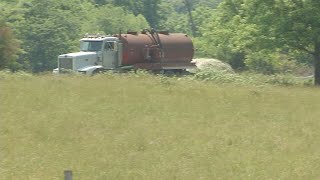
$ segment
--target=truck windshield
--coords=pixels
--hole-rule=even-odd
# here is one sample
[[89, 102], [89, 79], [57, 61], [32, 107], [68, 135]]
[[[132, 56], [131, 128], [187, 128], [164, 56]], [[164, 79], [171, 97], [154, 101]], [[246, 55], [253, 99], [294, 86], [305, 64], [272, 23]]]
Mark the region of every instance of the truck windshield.
[[80, 46], [80, 50], [83, 51], [101, 51], [102, 47], [102, 41], [81, 41]]

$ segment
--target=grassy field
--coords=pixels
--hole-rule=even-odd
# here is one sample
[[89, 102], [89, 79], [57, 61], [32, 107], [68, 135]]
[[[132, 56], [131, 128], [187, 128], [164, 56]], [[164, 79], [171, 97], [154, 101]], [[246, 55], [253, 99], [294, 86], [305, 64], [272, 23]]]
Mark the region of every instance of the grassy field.
[[320, 89], [307, 87], [284, 87], [267, 85], [261, 86], [252, 85], [220, 84], [191, 80], [183, 78], [169, 78], [146, 75], [98, 75], [93, 77], [73, 76], [25, 76], [8, 75], [0, 77], [0, 179], [9, 180], [40, 180], [63, 179], [63, 170], [73, 169], [74, 178], [79, 180], [100, 179], [162, 179], [296, 179], [320, 179]]

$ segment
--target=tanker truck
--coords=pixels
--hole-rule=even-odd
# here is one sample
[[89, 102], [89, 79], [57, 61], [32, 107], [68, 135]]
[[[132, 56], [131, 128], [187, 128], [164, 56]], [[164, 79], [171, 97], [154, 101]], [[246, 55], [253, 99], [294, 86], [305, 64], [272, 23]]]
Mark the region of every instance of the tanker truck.
[[145, 29], [140, 32], [128, 32], [124, 34], [121, 33], [109, 36], [101, 35], [90, 35], [86, 34], [80, 41], [80, 52], [64, 54], [58, 56], [58, 67], [52, 71], [57, 74], [67, 72], [78, 72], [89, 75], [92, 75], [99, 72], [108, 71], [122, 72], [124, 71], [142, 69], [159, 73], [180, 73], [186, 70], [186, 69], [195, 68], [195, 64], [191, 63], [194, 53], [194, 49], [192, 41], [188, 35], [181, 33], [170, 33], [167, 31], [158, 31]]

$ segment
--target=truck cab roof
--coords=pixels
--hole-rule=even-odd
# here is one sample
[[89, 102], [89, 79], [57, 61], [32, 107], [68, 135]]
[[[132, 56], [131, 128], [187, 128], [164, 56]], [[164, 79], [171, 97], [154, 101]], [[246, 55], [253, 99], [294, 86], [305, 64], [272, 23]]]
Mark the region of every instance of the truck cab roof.
[[86, 35], [81, 39], [79, 40], [82, 41], [117, 41], [118, 39], [117, 37], [102, 35]]

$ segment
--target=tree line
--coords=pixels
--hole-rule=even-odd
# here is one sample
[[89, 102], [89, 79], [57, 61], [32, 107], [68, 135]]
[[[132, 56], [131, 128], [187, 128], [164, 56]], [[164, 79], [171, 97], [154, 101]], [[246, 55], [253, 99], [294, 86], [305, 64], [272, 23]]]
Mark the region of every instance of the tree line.
[[172, 32], [183, 32], [191, 35], [197, 50], [196, 55], [200, 57], [216, 58], [228, 62], [234, 68], [240, 70], [250, 70], [268, 74], [288, 72], [293, 68], [302, 65], [314, 65], [315, 83], [320, 85], [320, 20], [320, 2], [313, 0], [180, 0], [71, 0], [67, 1], [61, 0], [2, 0], [0, 4], [0, 69], [8, 68], [12, 70], [28, 70], [34, 72], [49, 71], [56, 67], [57, 55], [78, 50], [78, 41], [84, 33], [93, 33], [114, 34], [123, 31], [131, 30], [138, 31], [144, 28], [154, 28], [160, 30], [168, 30]]

